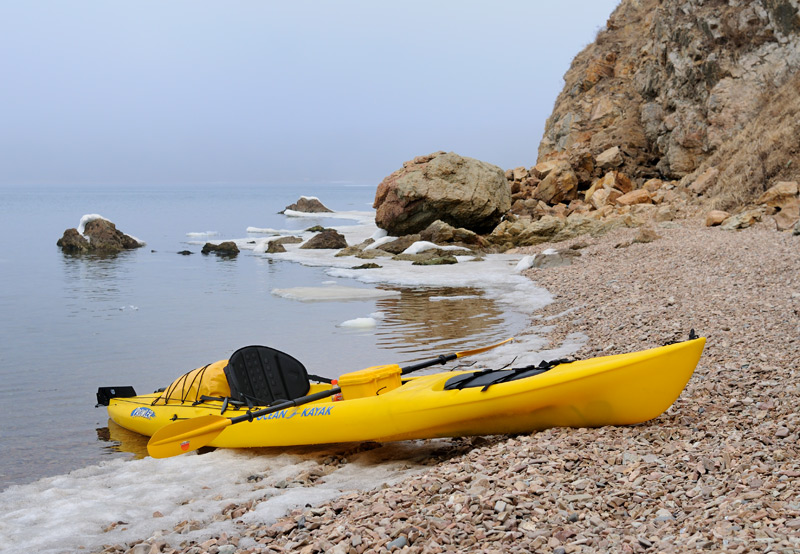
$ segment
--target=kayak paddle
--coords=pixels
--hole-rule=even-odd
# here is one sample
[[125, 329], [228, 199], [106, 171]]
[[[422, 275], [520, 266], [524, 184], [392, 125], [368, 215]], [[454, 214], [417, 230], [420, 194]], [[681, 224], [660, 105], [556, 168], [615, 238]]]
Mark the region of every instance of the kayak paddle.
[[[272, 413], [330, 397], [341, 392], [341, 387], [333, 388], [292, 400], [283, 401], [272, 406], [231, 418], [218, 415], [207, 415], [174, 422], [161, 428], [153, 434], [147, 445], [148, 453], [154, 458], [165, 458], [175, 456], [198, 449], [211, 443], [227, 426], [247, 421]], [[453, 353], [407, 366], [402, 368], [402, 375], [438, 364], [443, 364], [456, 359], [481, 353], [510, 342], [514, 338], [510, 338], [496, 344], [472, 350]]]
[[287, 401], [236, 417], [230, 418], [217, 415], [208, 415], [175, 422], [165, 426], [154, 433], [147, 445], [148, 453], [154, 458], [162, 458], [171, 457], [198, 449], [211, 443], [227, 426], [245, 421], [251, 421], [256, 418], [288, 408], [298, 406], [329, 397], [342, 391], [338, 386], [324, 391]]

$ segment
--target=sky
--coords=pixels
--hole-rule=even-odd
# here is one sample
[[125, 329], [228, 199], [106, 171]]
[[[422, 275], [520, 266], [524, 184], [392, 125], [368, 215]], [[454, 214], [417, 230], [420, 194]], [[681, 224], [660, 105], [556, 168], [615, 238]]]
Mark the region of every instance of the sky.
[[374, 185], [411, 158], [439, 150], [451, 151], [507, 168], [534, 165], [543, 130], [572, 58], [594, 38], [620, 0], [427, 0], [423, 1], [195, 0], [46, 0], [26, 1], [0, 0], [0, 184], [106, 184], [307, 183], [348, 182]]

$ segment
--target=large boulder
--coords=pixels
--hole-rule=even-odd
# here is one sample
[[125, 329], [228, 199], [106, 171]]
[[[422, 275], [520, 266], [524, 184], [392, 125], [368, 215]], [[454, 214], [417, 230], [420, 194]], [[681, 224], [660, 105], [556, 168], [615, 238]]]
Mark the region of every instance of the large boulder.
[[403, 168], [394, 172], [383, 180], [378, 187], [374, 204], [377, 225], [392, 235], [398, 236], [421, 232], [437, 219], [456, 227], [462, 227], [478, 233], [490, 232], [498, 223], [511, 206], [510, 187], [503, 170], [496, 166], [474, 159], [460, 156], [454, 153], [437, 152], [405, 163]]
[[67, 229], [57, 243], [64, 252], [75, 253], [87, 252], [108, 253], [117, 253], [129, 249], [140, 248], [144, 243], [118, 230], [113, 222], [100, 218], [96, 218], [85, 223], [83, 235], [76, 229]]

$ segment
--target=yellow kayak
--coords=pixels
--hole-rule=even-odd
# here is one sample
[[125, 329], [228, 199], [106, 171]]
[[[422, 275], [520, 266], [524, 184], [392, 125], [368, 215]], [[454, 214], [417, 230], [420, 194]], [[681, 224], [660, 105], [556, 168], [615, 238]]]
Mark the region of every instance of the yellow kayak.
[[[704, 348], [705, 338], [692, 338], [686, 341], [638, 352], [516, 369], [444, 372], [409, 378], [403, 377], [400, 366], [378, 366], [340, 376], [338, 385], [342, 393], [331, 397], [335, 384], [302, 383], [305, 370], [289, 371], [283, 385], [272, 383], [275, 373], [259, 374], [263, 382], [253, 377], [252, 367], [233, 364], [235, 356], [188, 373], [163, 392], [139, 396], [117, 395], [107, 387], [104, 399], [111, 419], [123, 427], [149, 437], [168, 424], [208, 415], [245, 419], [268, 403], [257, 405], [248, 400], [248, 394], [262, 394], [257, 391], [273, 391], [272, 403], [280, 404], [289, 394], [295, 380], [303, 405], [286, 407], [224, 428], [208, 445], [233, 448], [300, 445], [374, 440], [383, 441], [529, 432], [554, 427], [590, 427], [637, 424], [658, 417], [677, 399], [693, 373]], [[244, 356], [261, 367], [285, 366], [286, 358], [268, 358], [268, 347], [250, 347]], [[200, 393], [194, 386], [216, 368], [218, 396]], [[323, 396], [310, 402], [302, 401], [310, 395]], [[244, 380], [252, 380], [252, 385], [243, 385]]]

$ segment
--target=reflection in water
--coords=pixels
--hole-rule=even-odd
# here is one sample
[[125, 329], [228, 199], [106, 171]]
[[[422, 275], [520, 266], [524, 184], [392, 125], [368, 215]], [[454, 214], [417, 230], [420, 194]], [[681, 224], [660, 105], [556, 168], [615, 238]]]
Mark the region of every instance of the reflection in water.
[[133, 459], [140, 459], [148, 456], [147, 447], [148, 437], [130, 431], [116, 424], [113, 420], [109, 419], [107, 427], [97, 429], [97, 436], [99, 441], [111, 443], [103, 446], [103, 453], [112, 455], [120, 452], [133, 454]]
[[377, 309], [385, 314], [376, 331], [376, 338], [379, 347], [392, 350], [398, 350], [407, 354], [419, 354], [426, 359], [432, 352], [449, 351], [473, 348], [508, 338], [509, 329], [519, 327], [508, 323], [510, 315], [500, 310], [493, 300], [486, 298], [480, 290], [469, 288], [416, 288], [412, 289], [398, 289], [401, 295], [377, 300]]
[[66, 277], [63, 281], [68, 287], [67, 294], [71, 301], [68, 305], [70, 313], [74, 314], [78, 312], [87, 310], [84, 300], [92, 303], [115, 302], [120, 302], [123, 285], [130, 280], [129, 269], [135, 253], [126, 251], [118, 254], [63, 254], [62, 265]]

